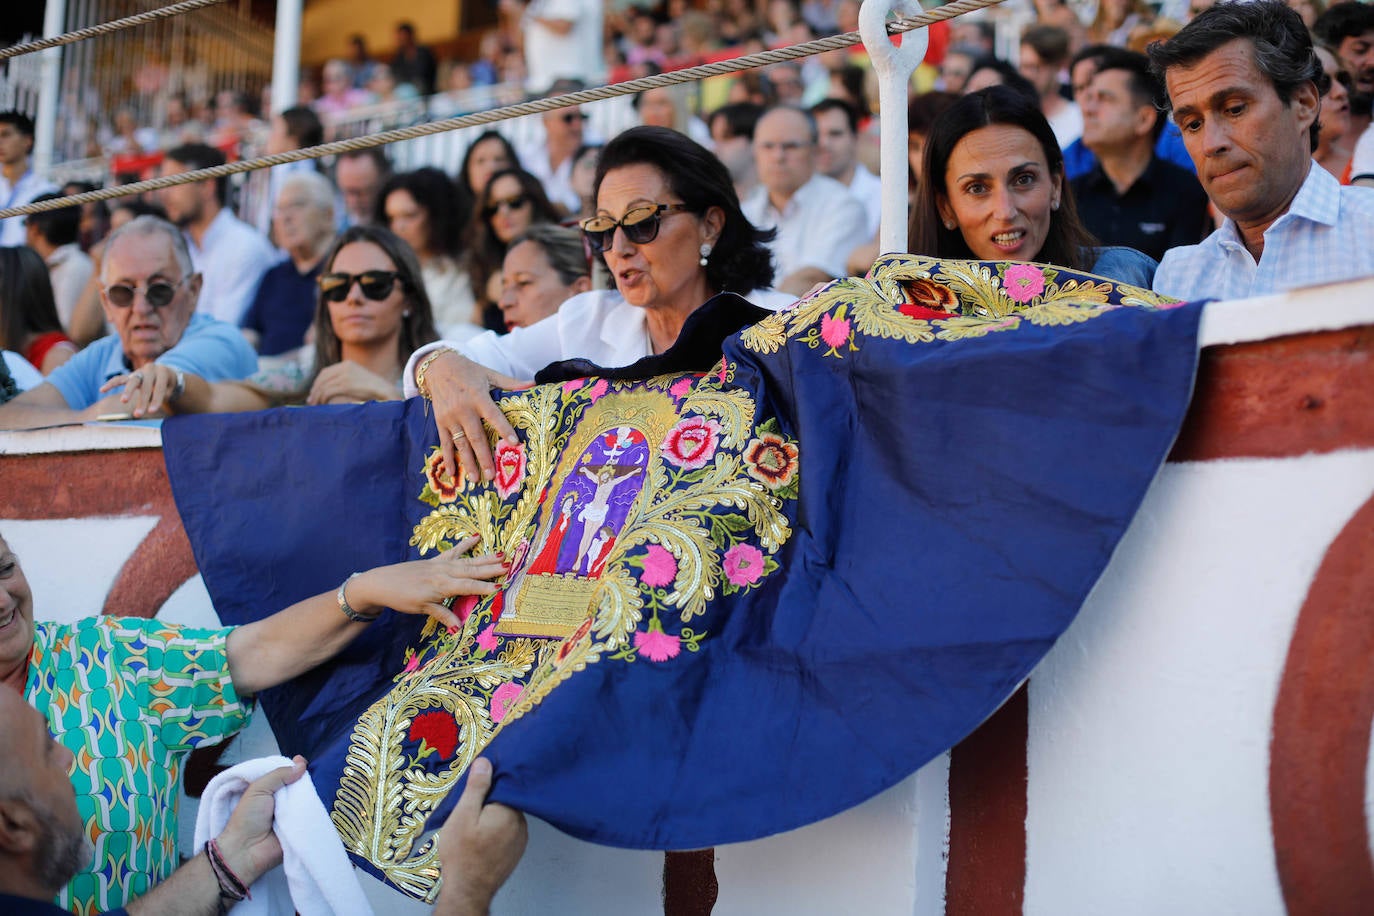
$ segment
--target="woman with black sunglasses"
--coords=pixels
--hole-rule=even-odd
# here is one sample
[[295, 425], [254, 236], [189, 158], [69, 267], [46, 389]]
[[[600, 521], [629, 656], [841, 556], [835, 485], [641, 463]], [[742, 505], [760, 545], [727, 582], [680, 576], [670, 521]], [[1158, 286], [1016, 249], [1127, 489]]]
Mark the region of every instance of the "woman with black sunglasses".
[[494, 172], [480, 193], [468, 226], [465, 267], [480, 306], [484, 326], [493, 330], [505, 330], [498, 303], [500, 296], [499, 281], [503, 260], [511, 242], [534, 225], [559, 223], [559, 212], [550, 202], [540, 181], [532, 174], [519, 168], [506, 168]]
[[502, 337], [486, 333], [461, 344], [446, 343], [413, 354], [404, 377], [408, 394], [420, 393], [432, 399], [441, 442], [451, 474], [460, 464], [471, 479], [492, 475], [492, 462], [485, 424], [501, 436], [515, 439], [513, 430], [490, 396], [490, 388], [517, 388], [551, 362], [577, 358], [602, 367], [624, 367], [674, 346], [688, 318], [708, 301], [719, 297], [716, 308], [732, 316], [755, 315], [754, 305], [775, 309], [795, 300], [767, 288], [774, 278], [771, 254], [766, 245], [773, 234], [756, 229], [742, 213], [729, 171], [711, 152], [678, 132], [658, 127], [636, 127], [622, 133], [603, 148], [594, 185], [596, 212], [581, 224], [585, 239], [606, 265], [617, 289], [587, 292], [568, 299], [553, 316]]
[[211, 382], [158, 363], [145, 366], [140, 377], [119, 376], [106, 383], [104, 391], [125, 384], [125, 399], [135, 400], [141, 385], [155, 390], [162, 374], [163, 391], [182, 389], [174, 404], [163, 403], [164, 413], [241, 412], [291, 404], [353, 403], [401, 398], [401, 370], [409, 353], [438, 337], [418, 261], [410, 246], [388, 230], [377, 226], [355, 226], [343, 231], [328, 254], [318, 281], [319, 291], [315, 315], [313, 353], [303, 361], [260, 373], [242, 382]]

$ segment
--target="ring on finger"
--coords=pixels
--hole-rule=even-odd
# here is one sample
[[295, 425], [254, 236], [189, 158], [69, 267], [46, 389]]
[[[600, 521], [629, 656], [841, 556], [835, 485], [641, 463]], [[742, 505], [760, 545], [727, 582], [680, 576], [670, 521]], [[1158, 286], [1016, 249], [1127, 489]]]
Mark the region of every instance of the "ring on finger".
[[457, 443], [467, 438], [464, 431], [460, 429], [455, 431], [450, 435], [453, 442]]
[[144, 377], [142, 371], [134, 371], [130, 376], [130, 380], [134, 380], [141, 381]]

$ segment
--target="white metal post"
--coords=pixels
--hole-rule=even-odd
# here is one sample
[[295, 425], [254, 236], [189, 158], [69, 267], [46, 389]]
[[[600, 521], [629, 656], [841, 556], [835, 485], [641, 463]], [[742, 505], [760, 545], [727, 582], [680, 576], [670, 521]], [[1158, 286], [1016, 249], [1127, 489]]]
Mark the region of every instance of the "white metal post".
[[[37, 174], [46, 175], [52, 164], [56, 129], [58, 104], [61, 87], [61, 73], [62, 47], [41, 51], [41, 79], [35, 123], [35, 141], [30, 165]], [[43, 33], [45, 38], [55, 37], [63, 33], [65, 20], [66, 0], [49, 0], [46, 4]]]
[[300, 61], [302, 5], [304, 0], [278, 0], [277, 4], [271, 96], [272, 113], [277, 113], [297, 105]]
[[880, 253], [906, 252], [908, 240], [907, 120], [908, 88], [911, 75], [924, 58], [928, 47], [928, 36], [925, 28], [903, 33], [901, 47], [895, 46], [886, 31], [887, 12], [893, 11], [904, 17], [918, 15], [923, 11], [916, 0], [864, 0], [859, 13], [859, 29], [879, 83], [880, 127], [880, 176], [882, 187], [881, 223], [879, 237]]

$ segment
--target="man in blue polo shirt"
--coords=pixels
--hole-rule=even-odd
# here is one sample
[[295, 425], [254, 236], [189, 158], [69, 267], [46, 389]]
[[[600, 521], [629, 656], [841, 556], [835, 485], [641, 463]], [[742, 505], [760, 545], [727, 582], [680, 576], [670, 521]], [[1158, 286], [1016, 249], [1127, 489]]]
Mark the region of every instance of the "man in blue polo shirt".
[[[0, 429], [20, 429], [81, 422], [107, 415], [128, 413], [129, 406], [118, 400], [122, 389], [102, 394], [101, 387], [112, 378], [157, 362], [177, 370], [174, 385], [181, 385], [182, 373], [191, 372], [209, 381], [244, 378], [256, 370], [256, 355], [236, 327], [195, 312], [203, 278], [193, 270], [189, 252], [181, 233], [167, 221], [143, 215], [115, 231], [108, 239], [101, 274], [101, 304], [116, 333], [91, 345], [48, 376], [47, 381], [0, 407]], [[174, 388], [171, 392], [155, 391], [156, 403], [180, 395]]]

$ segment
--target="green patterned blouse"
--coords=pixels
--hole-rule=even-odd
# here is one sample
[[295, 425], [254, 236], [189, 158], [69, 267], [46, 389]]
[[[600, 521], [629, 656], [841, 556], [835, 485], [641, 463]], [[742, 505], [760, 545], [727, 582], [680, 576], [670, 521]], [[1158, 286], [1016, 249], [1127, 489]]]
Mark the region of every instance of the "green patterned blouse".
[[169, 876], [178, 864], [177, 798], [182, 764], [190, 750], [231, 736], [247, 724], [253, 707], [238, 697], [229, 675], [226, 648], [229, 629], [190, 629], [152, 619], [99, 617], [68, 624], [37, 622], [25, 693], [28, 702], [46, 716], [55, 738], [75, 755], [73, 779], [78, 809], [95, 849], [93, 863], [60, 892], [58, 905], [81, 915], [121, 906]]

